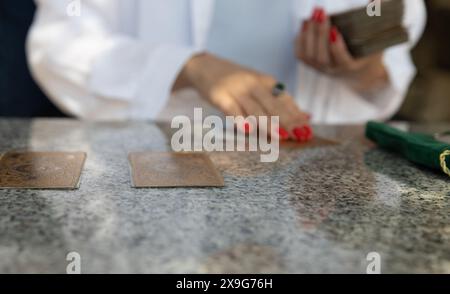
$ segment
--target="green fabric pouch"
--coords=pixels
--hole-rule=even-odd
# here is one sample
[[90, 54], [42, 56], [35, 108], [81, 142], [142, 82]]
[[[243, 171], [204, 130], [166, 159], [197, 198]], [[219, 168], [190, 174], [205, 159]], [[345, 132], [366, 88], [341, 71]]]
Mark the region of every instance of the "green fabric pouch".
[[381, 147], [394, 151], [402, 155], [410, 161], [420, 165], [434, 169], [438, 169], [450, 176], [450, 172], [448, 168], [450, 168], [450, 145], [446, 143], [438, 141], [432, 136], [423, 134], [404, 132], [382, 123], [374, 122], [369, 122], [366, 127], [366, 137], [373, 141]]

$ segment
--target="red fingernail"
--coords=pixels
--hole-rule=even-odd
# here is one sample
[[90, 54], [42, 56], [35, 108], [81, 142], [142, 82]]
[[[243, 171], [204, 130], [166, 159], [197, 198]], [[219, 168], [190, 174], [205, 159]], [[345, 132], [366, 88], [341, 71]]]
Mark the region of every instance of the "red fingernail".
[[338, 31], [336, 27], [334, 26], [333, 26], [330, 31], [330, 42], [332, 43], [336, 43], [338, 35]]
[[293, 132], [297, 140], [297, 141], [301, 142], [305, 142], [307, 140], [307, 136], [308, 136], [304, 129], [301, 127], [293, 129]]
[[313, 137], [313, 130], [310, 126], [306, 125], [308, 126], [304, 126], [303, 128], [306, 134], [306, 140], [308, 141], [312, 139]]
[[312, 19], [313, 21], [317, 21], [318, 17], [318, 15], [320, 12], [320, 8], [316, 7], [313, 12], [311, 20]]
[[281, 140], [285, 140], [289, 139], [289, 134], [285, 129], [280, 127], [278, 130], [279, 135]]
[[250, 133], [250, 129], [251, 129], [250, 125], [247, 121], [247, 123], [244, 123], [244, 131], [246, 134]]
[[317, 22], [320, 23], [320, 24], [324, 22], [326, 17], [325, 11], [321, 8], [320, 7], [317, 17]]

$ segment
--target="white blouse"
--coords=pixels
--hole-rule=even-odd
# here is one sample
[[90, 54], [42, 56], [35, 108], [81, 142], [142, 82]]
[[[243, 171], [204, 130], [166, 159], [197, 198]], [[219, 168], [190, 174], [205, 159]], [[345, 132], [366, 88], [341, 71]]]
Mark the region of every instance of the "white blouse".
[[292, 14], [294, 0], [275, 1], [271, 0], [229, 0], [216, 2], [207, 40], [206, 48], [209, 52], [233, 61], [239, 64], [273, 76], [287, 85], [292, 94], [297, 87], [296, 66], [297, 62], [294, 50], [294, 40], [299, 27], [294, 27], [295, 18]]
[[[385, 50], [384, 61], [390, 77], [390, 86], [370, 97], [360, 96], [339, 80], [320, 73], [295, 60], [293, 53], [294, 40], [303, 19], [309, 18], [315, 6], [323, 6], [329, 14], [367, 5], [368, 0], [242, 0], [36, 0], [38, 11], [28, 38], [27, 48], [29, 61], [34, 77], [50, 97], [63, 111], [84, 119], [101, 120], [151, 119], [156, 117], [168, 100], [173, 83], [186, 61], [194, 54], [207, 50], [240, 63], [271, 74], [287, 84], [301, 107], [312, 113], [315, 122], [330, 123], [356, 123], [374, 119], [387, 119], [397, 111], [415, 74], [415, 69], [410, 56], [410, 48], [420, 39], [425, 23], [426, 15], [423, 0], [407, 0], [404, 22], [410, 33], [410, 42]], [[80, 15], [67, 14], [67, 6], [77, 1], [81, 4]]]

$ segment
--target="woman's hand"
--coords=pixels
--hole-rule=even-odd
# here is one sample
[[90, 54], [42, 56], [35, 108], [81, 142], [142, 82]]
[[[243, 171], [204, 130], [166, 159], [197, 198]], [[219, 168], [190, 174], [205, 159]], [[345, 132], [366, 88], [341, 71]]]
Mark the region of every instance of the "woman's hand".
[[353, 58], [348, 49], [342, 36], [336, 27], [331, 25], [330, 20], [322, 8], [316, 8], [310, 20], [304, 21], [296, 42], [296, 54], [298, 58], [318, 71], [345, 79], [355, 90], [362, 92], [369, 91], [388, 82], [388, 76], [382, 60], [382, 53], [375, 54], [364, 58], [357, 59]]
[[[285, 141], [289, 138], [303, 142], [312, 139], [312, 130], [309, 124], [309, 116], [300, 110], [291, 96], [285, 93], [277, 97], [273, 96], [272, 91], [277, 82], [274, 78], [243, 67], [206, 53], [194, 57], [186, 64], [179, 77], [177, 83], [194, 88], [206, 99], [221, 110], [227, 115], [234, 116], [257, 116], [268, 116], [279, 116], [280, 124], [277, 136]], [[244, 132], [249, 133], [251, 124], [247, 123], [243, 126], [237, 126]], [[262, 129], [272, 136], [270, 127], [258, 125], [258, 128]]]

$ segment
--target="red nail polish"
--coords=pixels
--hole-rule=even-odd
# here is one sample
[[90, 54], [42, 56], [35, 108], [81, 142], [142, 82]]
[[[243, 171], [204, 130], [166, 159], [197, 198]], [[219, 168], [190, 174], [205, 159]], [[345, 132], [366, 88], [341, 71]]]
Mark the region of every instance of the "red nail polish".
[[321, 8], [320, 8], [318, 13], [317, 15], [317, 19], [316, 21], [321, 24], [325, 21], [326, 16], [325, 11]]
[[281, 140], [285, 140], [289, 139], [289, 134], [285, 129], [280, 127], [278, 130], [279, 135]]
[[332, 43], [336, 43], [338, 35], [338, 31], [336, 27], [334, 26], [333, 26], [330, 31], [330, 42]]
[[244, 123], [244, 131], [246, 134], [250, 133], [251, 128], [249, 123], [247, 122], [248, 123]]
[[313, 129], [309, 126], [304, 126], [303, 128], [306, 134], [306, 140], [308, 141], [312, 139], [313, 137]]
[[304, 129], [300, 127], [294, 129], [293, 132], [297, 140], [297, 141], [302, 142], [306, 141], [307, 137], [307, 135]]
[[320, 12], [320, 8], [315, 8], [312, 15], [312, 18], [311, 18], [313, 21], [317, 21], [318, 17], [318, 15]]

